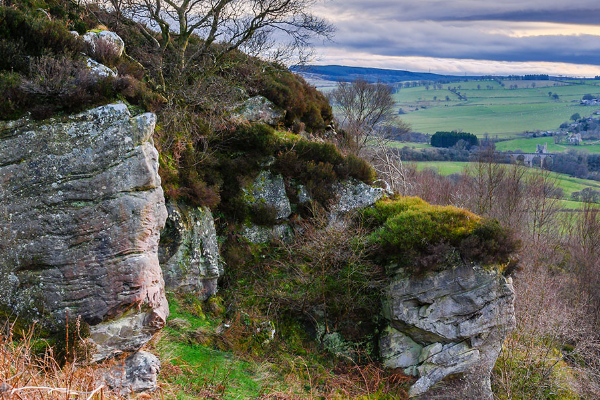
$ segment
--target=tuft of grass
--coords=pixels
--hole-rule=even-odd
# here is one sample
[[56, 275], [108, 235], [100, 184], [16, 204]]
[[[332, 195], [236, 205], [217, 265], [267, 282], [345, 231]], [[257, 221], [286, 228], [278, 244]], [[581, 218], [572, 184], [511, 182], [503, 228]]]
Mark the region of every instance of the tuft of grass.
[[15, 324], [4, 326], [3, 331], [0, 335], [0, 399], [56, 400], [63, 399], [109, 400], [121, 398], [112, 393], [96, 381], [97, 371], [113, 365], [110, 361], [99, 364], [90, 364], [77, 358], [75, 353], [69, 354], [69, 348], [64, 356], [70, 361], [64, 363], [63, 358], [54, 353], [51, 347], [46, 347], [46, 352], [40, 353], [35, 350], [36, 341], [33, 328], [25, 332], [14, 332]]

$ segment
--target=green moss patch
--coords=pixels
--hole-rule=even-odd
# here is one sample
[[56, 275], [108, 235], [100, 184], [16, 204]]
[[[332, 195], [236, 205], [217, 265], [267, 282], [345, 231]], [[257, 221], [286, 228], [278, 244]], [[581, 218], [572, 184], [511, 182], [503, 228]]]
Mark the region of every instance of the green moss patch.
[[417, 275], [433, 270], [438, 270], [453, 266], [458, 262], [477, 262], [487, 265], [501, 265], [508, 262], [511, 254], [515, 252], [519, 245], [506, 229], [502, 228], [497, 221], [484, 219], [466, 210], [450, 206], [438, 206], [429, 204], [421, 199], [412, 197], [398, 197], [379, 201], [374, 207], [363, 210], [362, 215], [365, 224], [373, 230], [369, 241], [377, 247], [376, 258], [387, 263], [393, 262]]

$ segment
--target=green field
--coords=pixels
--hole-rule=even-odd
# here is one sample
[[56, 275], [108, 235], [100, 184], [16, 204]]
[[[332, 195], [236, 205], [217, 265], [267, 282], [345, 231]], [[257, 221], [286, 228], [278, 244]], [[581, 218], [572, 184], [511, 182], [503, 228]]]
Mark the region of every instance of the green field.
[[520, 150], [526, 153], [532, 153], [536, 151], [536, 145], [547, 143], [548, 145], [548, 151], [551, 153], [556, 153], [565, 152], [569, 150], [586, 151], [590, 153], [600, 153], [600, 144], [581, 145], [577, 146], [561, 144], [554, 144], [554, 137], [542, 137], [540, 138], [528, 138], [516, 139], [498, 142], [495, 145], [497, 151], [513, 151]]
[[[556, 185], [561, 188], [564, 192], [565, 199], [569, 199], [572, 193], [583, 190], [585, 188], [591, 188], [595, 190], [600, 190], [600, 182], [590, 180], [575, 178], [564, 174], [552, 173], [552, 177], [556, 179]], [[435, 169], [440, 175], [448, 175], [456, 173], [461, 173], [470, 164], [467, 162], [416, 162], [418, 171], [427, 168]], [[577, 202], [568, 201], [568, 204]]]
[[[487, 133], [493, 138], [512, 138], [525, 131], [542, 130], [555, 130], [573, 114], [590, 115], [597, 108], [582, 106], [578, 102], [585, 93], [600, 94], [600, 87], [591, 82], [572, 84], [550, 81], [505, 81], [504, 88], [497, 81], [470, 81], [444, 84], [442, 90], [435, 86], [428, 87], [423, 86], [401, 89], [394, 95], [398, 108], [405, 112], [400, 117], [418, 132], [433, 134], [437, 131], [460, 130], [476, 134], [481, 137]], [[447, 87], [456, 88], [467, 100], [460, 100], [457, 95], [449, 91]], [[559, 100], [555, 100], [549, 96], [549, 92], [559, 94]], [[510, 85], [519, 85], [519, 89], [509, 89]], [[536, 82], [536, 88], [530, 87]]]

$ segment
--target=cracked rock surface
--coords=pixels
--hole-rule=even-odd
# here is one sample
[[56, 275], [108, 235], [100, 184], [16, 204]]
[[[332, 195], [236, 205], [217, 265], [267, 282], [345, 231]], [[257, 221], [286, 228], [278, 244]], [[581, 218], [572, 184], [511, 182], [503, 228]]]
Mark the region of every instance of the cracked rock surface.
[[0, 123], [0, 311], [29, 321], [38, 320], [52, 330], [63, 324], [67, 315], [72, 318], [79, 316], [90, 326], [91, 340], [97, 348], [93, 358], [98, 360], [119, 352], [137, 350], [164, 326], [168, 311], [162, 275], [157, 254], [159, 235], [167, 215], [158, 172], [158, 154], [152, 141], [156, 117], [149, 112], [132, 118], [125, 104], [117, 103], [93, 109], [74, 116], [37, 122], [25, 119]]
[[465, 384], [479, 391], [472, 398], [491, 399], [490, 372], [498, 356], [507, 333], [515, 327], [514, 304], [514, 293], [511, 279], [505, 277], [493, 268], [487, 269], [476, 266], [462, 265], [454, 268], [420, 277], [397, 277], [389, 284], [384, 312], [389, 325], [381, 340], [381, 352], [386, 366], [390, 368], [403, 368], [406, 373], [419, 378], [408, 393], [412, 397], [421, 397], [435, 385], [447, 377], [463, 375]]

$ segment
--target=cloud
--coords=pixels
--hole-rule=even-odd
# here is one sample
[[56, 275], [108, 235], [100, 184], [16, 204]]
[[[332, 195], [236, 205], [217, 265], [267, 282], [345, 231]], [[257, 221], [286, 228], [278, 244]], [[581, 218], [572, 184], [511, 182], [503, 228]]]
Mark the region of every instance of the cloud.
[[324, 65], [332, 64], [339, 65], [356, 66], [428, 72], [453, 75], [473, 75], [488, 74], [497, 75], [550, 74], [555, 76], [590, 77], [600, 75], [600, 66], [591, 65], [545, 62], [515, 62], [484, 60], [446, 58], [377, 56], [363, 52], [349, 52], [332, 47], [325, 50], [326, 56], [314, 63]]
[[380, 57], [411, 57], [486, 60], [502, 62], [534, 62], [569, 63], [587, 65], [600, 63], [600, 25], [588, 25], [600, 11], [597, 0], [578, 0], [569, 3], [562, 0], [506, 0], [501, 3], [481, 0], [458, 0], [450, 1], [428, 0], [411, 1], [355, 0], [334, 0], [316, 10], [319, 15], [331, 20], [337, 27], [334, 45], [326, 44], [320, 47], [320, 52], [325, 58], [332, 47], [350, 53], [362, 53]]

